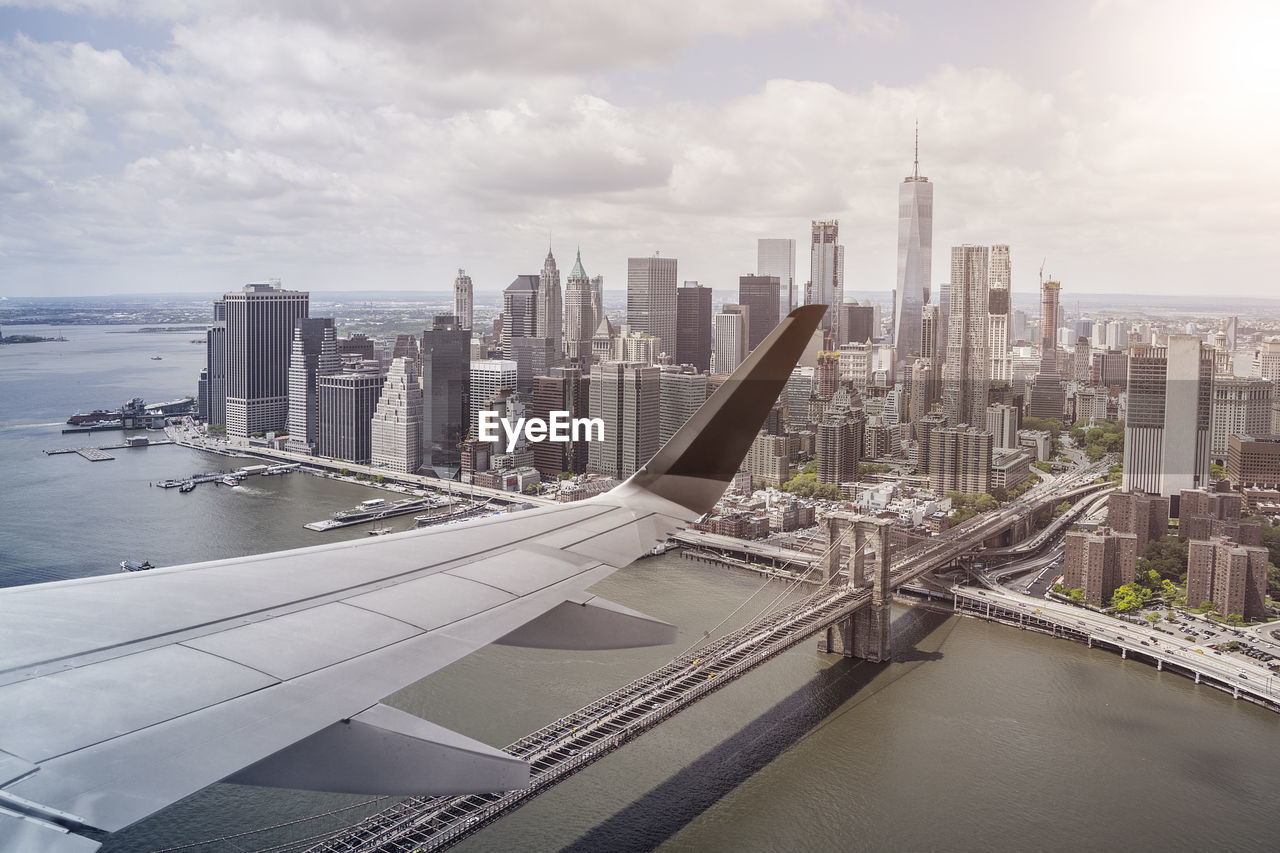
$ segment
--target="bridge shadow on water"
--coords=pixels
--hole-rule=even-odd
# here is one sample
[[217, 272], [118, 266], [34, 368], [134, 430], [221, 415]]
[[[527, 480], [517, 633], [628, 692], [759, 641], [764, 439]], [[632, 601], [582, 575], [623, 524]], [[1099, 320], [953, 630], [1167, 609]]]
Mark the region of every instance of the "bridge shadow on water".
[[[843, 658], [821, 672], [704, 755], [564, 848], [575, 853], [648, 851], [658, 847], [722, 798], [816, 729], [845, 703], [867, 690], [872, 681], [886, 671], [888, 665]], [[943, 659], [942, 652], [919, 651], [914, 645], [939, 628], [950, 616], [944, 613], [913, 608], [893, 621], [892, 655], [894, 664], [922, 664]], [[888, 685], [880, 683], [870, 695]], [[806, 641], [811, 649], [817, 638]], [[901, 669], [904, 676], [913, 667]]]

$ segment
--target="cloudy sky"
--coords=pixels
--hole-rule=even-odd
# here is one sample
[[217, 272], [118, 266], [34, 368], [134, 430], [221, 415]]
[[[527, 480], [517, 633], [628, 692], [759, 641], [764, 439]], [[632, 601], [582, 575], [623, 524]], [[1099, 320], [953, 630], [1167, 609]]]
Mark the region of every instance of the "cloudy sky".
[[756, 237], [796, 237], [800, 281], [806, 280], [808, 220], [839, 218], [850, 289], [889, 291], [895, 274], [897, 184], [911, 171], [913, 122], [919, 120], [921, 171], [935, 182], [934, 278], [945, 281], [951, 244], [1011, 243], [1015, 290], [1034, 290], [1042, 259], [1069, 291], [1264, 296], [1280, 292], [1280, 5], [1273, 2], [919, 2], [876, 5], [827, 0], [651, 0], [629, 4], [587, 0], [282, 0], [59, 0], [0, 2], [0, 295], [54, 295], [225, 290], [273, 276], [298, 289], [447, 289], [460, 266], [488, 291], [539, 268], [550, 237], [563, 270], [580, 243], [586, 268], [611, 290], [625, 287], [626, 257], [660, 252], [679, 259], [679, 277], [726, 289], [754, 268]]

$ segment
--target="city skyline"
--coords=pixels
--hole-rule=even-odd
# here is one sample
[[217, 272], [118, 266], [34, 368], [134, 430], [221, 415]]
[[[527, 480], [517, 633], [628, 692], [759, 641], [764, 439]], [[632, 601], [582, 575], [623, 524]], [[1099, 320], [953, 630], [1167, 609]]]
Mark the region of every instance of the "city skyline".
[[[886, 292], [894, 288], [896, 187], [911, 168], [913, 127], [919, 120], [921, 171], [938, 183], [934, 246], [1006, 243], [1014, 247], [1013, 292], [1032, 292], [1040, 257], [1076, 292], [1191, 294], [1225, 280], [1234, 296], [1266, 296], [1273, 217], [1267, 205], [1280, 180], [1268, 157], [1280, 126], [1265, 105], [1276, 90], [1275, 60], [1266, 49], [1280, 21], [1271, 7], [1237, 3], [1207, 11], [1188, 5], [1102, 4], [1058, 11], [993, 3], [963, 11], [940, 5], [905, 11], [819, 2], [785, 10], [770, 7], [607, 9], [586, 6], [553, 22], [499, 4], [458, 11], [446, 21], [412, 8], [354, 13], [340, 6], [260, 14], [249, 6], [102, 7], [7, 8], [0, 14], [3, 85], [17, 111], [9, 149], [0, 296], [210, 291], [271, 275], [308, 289], [444, 290], [464, 267], [484, 293], [500, 288], [551, 238], [590, 246], [593, 272], [619, 290], [629, 258], [657, 252], [682, 259], [681, 276], [724, 290], [754, 266], [758, 238], [803, 239], [810, 220], [840, 219], [847, 251], [845, 289]], [[783, 128], [766, 140], [746, 131], [763, 122]], [[1031, 45], [1048, 43], [1061, 61], [1044, 63]]]

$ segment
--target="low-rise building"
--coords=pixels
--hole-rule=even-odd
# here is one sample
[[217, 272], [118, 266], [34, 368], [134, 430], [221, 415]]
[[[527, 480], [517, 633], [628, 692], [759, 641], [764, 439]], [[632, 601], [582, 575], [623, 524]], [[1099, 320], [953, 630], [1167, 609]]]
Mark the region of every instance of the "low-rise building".
[[1052, 434], [1046, 430], [1018, 430], [1018, 443], [1020, 447], [1030, 450], [1034, 455], [1036, 461], [1048, 461], [1052, 455]]
[[990, 484], [992, 489], [997, 488], [1011, 489], [1023, 483], [1030, 475], [1031, 465], [1033, 458], [1030, 451], [1020, 449], [994, 450], [992, 459]]
[[1280, 436], [1270, 435], [1232, 435], [1228, 437], [1227, 466], [1228, 477], [1235, 488], [1250, 489], [1280, 489]]

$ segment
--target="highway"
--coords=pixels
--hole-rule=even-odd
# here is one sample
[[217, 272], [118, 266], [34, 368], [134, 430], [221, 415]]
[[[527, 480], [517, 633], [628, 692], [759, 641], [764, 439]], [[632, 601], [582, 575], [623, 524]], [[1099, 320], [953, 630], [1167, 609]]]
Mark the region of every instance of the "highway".
[[1222, 684], [1276, 704], [1280, 704], [1280, 685], [1275, 674], [1253, 660], [1200, 647], [1210, 641], [1203, 638], [1199, 641], [1181, 633], [1163, 633], [1148, 625], [1131, 623], [1074, 605], [997, 588], [976, 589], [956, 586], [951, 591], [958, 597], [1015, 609], [1079, 634], [1094, 641], [1121, 648], [1127, 653], [1138, 653], [1163, 664], [1167, 664], [1214, 679]]

